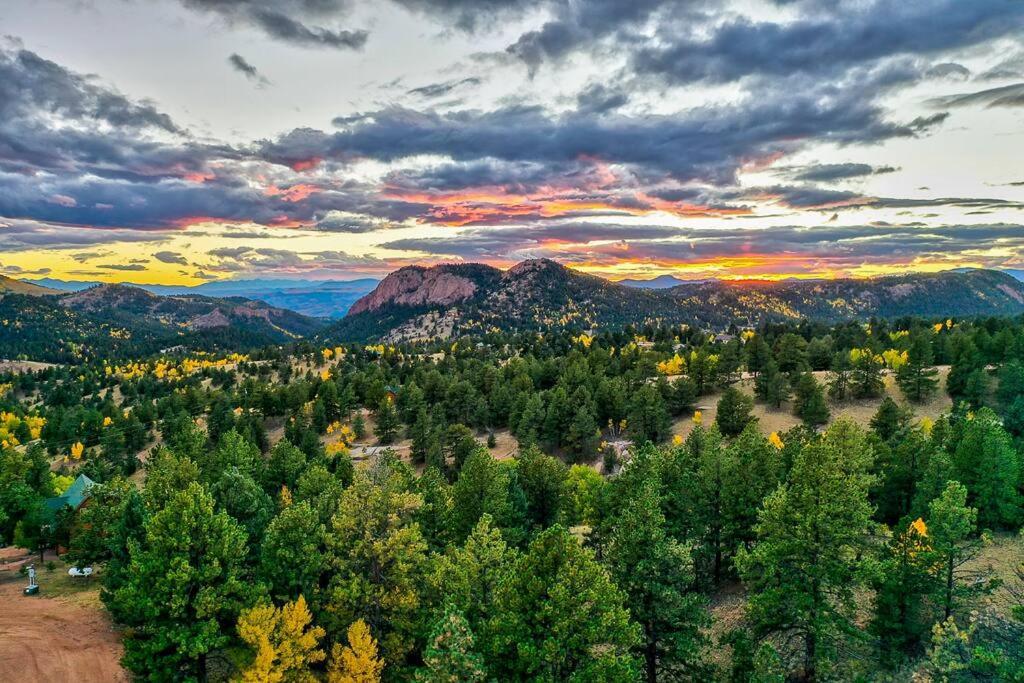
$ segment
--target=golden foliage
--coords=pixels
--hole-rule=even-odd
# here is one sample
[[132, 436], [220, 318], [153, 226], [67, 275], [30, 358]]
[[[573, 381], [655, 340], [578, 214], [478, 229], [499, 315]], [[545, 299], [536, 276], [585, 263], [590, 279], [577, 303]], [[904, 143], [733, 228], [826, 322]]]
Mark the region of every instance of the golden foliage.
[[781, 450], [784, 448], [784, 444], [781, 438], [778, 433], [773, 431], [769, 436], [768, 440], [777, 450]]
[[593, 337], [585, 333], [582, 333], [578, 336], [573, 338], [573, 342], [581, 345], [585, 348], [589, 349], [593, 341]]
[[41, 430], [46, 422], [45, 418], [37, 416], [28, 416], [20, 417], [12, 412], [0, 411], [0, 441], [5, 442], [7, 446], [16, 446], [20, 443], [15, 435], [23, 423], [27, 426], [31, 439], [34, 440], [40, 437]]
[[885, 364], [888, 368], [894, 371], [905, 365], [908, 361], [908, 354], [907, 350], [901, 351], [894, 349], [889, 349], [883, 352], [882, 357]]
[[332, 650], [331, 661], [328, 673], [328, 683], [379, 683], [385, 664], [378, 656], [377, 644], [365, 622], [359, 619], [350, 626], [347, 633], [348, 645], [335, 644]]
[[683, 358], [676, 353], [673, 357], [665, 361], [659, 362], [657, 365], [657, 370], [660, 374], [672, 376], [682, 374], [685, 368], [685, 362]]
[[319, 647], [319, 642], [325, 633], [322, 628], [312, 625], [312, 617], [301, 594], [296, 600], [277, 608], [270, 604], [256, 606], [242, 613], [238, 622], [238, 632], [243, 641], [256, 650], [254, 660], [242, 673], [241, 680], [247, 683], [277, 683], [284, 680], [313, 682], [317, 679], [308, 666], [325, 660], [325, 653]]
[[926, 524], [923, 519], [920, 517], [911, 523], [910, 527], [915, 530], [918, 535], [922, 537], [928, 537], [928, 529]]
[[703, 421], [703, 416], [701, 410], [696, 410], [693, 415], [692, 420], [695, 425], [701, 425]]
[[70, 454], [73, 459], [77, 460], [81, 459], [84, 452], [84, 444], [81, 442], [76, 442], [71, 446], [70, 450]]

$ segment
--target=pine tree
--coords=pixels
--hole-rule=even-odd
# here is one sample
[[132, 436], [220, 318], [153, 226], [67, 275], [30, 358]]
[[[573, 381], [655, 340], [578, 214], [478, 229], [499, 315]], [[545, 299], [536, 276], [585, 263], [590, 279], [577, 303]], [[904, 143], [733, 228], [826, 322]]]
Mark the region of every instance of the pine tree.
[[762, 335], [756, 334], [747, 341], [744, 347], [746, 358], [747, 370], [756, 377], [764, 370], [771, 358], [771, 350], [765, 341]]
[[490, 515], [483, 515], [462, 546], [450, 546], [446, 553], [438, 558], [431, 580], [435, 593], [463, 615], [473, 631], [484, 633], [486, 621], [495, 613], [495, 601], [498, 588], [506, 576], [516, 555], [515, 551], [509, 548], [502, 537], [501, 531], [494, 526]]
[[754, 530], [757, 520], [757, 513], [763, 501], [779, 484], [782, 473], [780, 453], [754, 426], [748, 426], [735, 441], [724, 449], [721, 474], [721, 531], [723, 552], [733, 555], [741, 548], [751, 548], [756, 537]]
[[777, 409], [789, 398], [789, 384], [787, 379], [780, 371], [775, 361], [770, 359], [762, 372], [755, 378], [755, 394], [757, 398]]
[[717, 406], [716, 423], [723, 436], [732, 437], [739, 435], [749, 424], [758, 420], [751, 413], [753, 402], [751, 398], [734, 387], [728, 387], [720, 398]]
[[607, 573], [567, 530], [557, 525], [539, 534], [530, 544], [528, 551], [515, 562], [506, 579], [499, 586], [488, 625], [490, 674], [498, 680], [561, 680], [626, 681], [635, 679], [638, 664], [629, 651], [639, 642], [639, 635], [624, 605], [624, 595], [610, 579]]
[[589, 406], [582, 405], [577, 410], [565, 438], [565, 445], [574, 462], [590, 462], [596, 455], [600, 440], [600, 431], [597, 423]]
[[741, 550], [736, 562], [750, 591], [749, 615], [758, 635], [777, 633], [798, 638], [802, 645], [802, 676], [809, 681], [820, 680], [834, 659], [836, 642], [854, 629], [854, 592], [859, 583], [861, 559], [870, 547], [871, 509], [867, 496], [872, 479], [867, 473], [871, 464], [871, 449], [862, 431], [850, 422], [837, 421], [821, 439], [805, 446], [796, 457], [787, 481], [765, 499], [755, 530], [758, 539], [752, 551]]
[[347, 645], [335, 644], [332, 649], [327, 679], [328, 683], [379, 683], [385, 664], [385, 660], [378, 656], [378, 646], [368, 625], [360, 619], [352, 623], [347, 630]]
[[293, 445], [286, 439], [282, 439], [271, 450], [268, 458], [265, 485], [267, 492], [279, 491], [282, 486], [286, 486], [290, 489], [294, 488], [299, 477], [306, 468], [307, 464], [307, 456], [303, 451]]
[[326, 530], [317, 513], [308, 501], [302, 500], [284, 508], [269, 524], [260, 547], [260, 575], [270, 588], [271, 595], [280, 600], [295, 599], [304, 594], [317, 601], [321, 579], [327, 568], [325, 553]]
[[647, 441], [657, 443], [668, 437], [671, 427], [671, 419], [661, 394], [655, 386], [646, 384], [634, 393], [630, 402], [628, 412], [628, 425], [636, 443], [641, 444]]
[[934, 358], [929, 337], [922, 333], [912, 336], [907, 362], [899, 367], [896, 372], [896, 381], [907, 400], [920, 403], [928, 399], [937, 389], [938, 381], [937, 377], [938, 371], [933, 366]]
[[831, 364], [831, 371], [828, 378], [828, 393], [831, 398], [838, 401], [844, 401], [852, 395], [852, 391], [853, 371], [849, 353], [839, 352], [834, 357]]
[[987, 407], [972, 416], [968, 415], [960, 424], [961, 434], [955, 445], [951, 460], [954, 479], [965, 485], [969, 493], [969, 502], [978, 508], [978, 523], [983, 528], [1012, 528], [1020, 522], [1022, 516], [1021, 497], [1018, 488], [1021, 477], [1021, 467], [1018, 454], [996, 415]]
[[537, 442], [543, 429], [545, 412], [542, 397], [537, 393], [533, 393], [529, 397], [515, 426], [514, 433], [519, 440], [520, 444], [524, 446]]
[[129, 670], [142, 677], [159, 676], [204, 679], [207, 654], [229, 642], [228, 629], [234, 624], [243, 606], [250, 601], [252, 589], [242, 565], [247, 551], [246, 534], [228, 514], [214, 511], [213, 497], [199, 484], [194, 482], [172, 497], [163, 508], [146, 522], [144, 543], [131, 546], [127, 582], [112, 595], [116, 613], [132, 628], [132, 635], [125, 640], [124, 663]]
[[427, 547], [414, 516], [422, 504], [422, 498], [406, 489], [411, 475], [402, 471], [400, 464], [381, 460], [375, 463], [369, 472], [357, 474], [356, 479], [344, 492], [327, 538], [328, 555], [332, 571], [325, 608], [330, 620], [325, 621], [329, 634], [336, 632], [339, 626], [363, 619], [380, 640], [381, 651], [386, 660], [398, 666], [414, 648], [416, 635], [422, 627], [422, 595], [427, 568]]
[[967, 506], [967, 488], [958, 482], [950, 481], [940, 496], [929, 504], [927, 525], [930, 535], [929, 559], [938, 569], [938, 579], [935, 585], [935, 601], [939, 605], [943, 620], [948, 620], [963, 598], [985, 590], [987, 586], [982, 582], [966, 582], [964, 573], [966, 564], [976, 556], [981, 547], [980, 540], [975, 537], [978, 509]]
[[825, 397], [824, 390], [810, 372], [801, 374], [796, 383], [793, 410], [794, 414], [800, 418], [805, 426], [812, 428], [826, 424], [831, 416]]
[[902, 408], [890, 397], [886, 395], [870, 422], [870, 428], [884, 441], [890, 441], [900, 434], [907, 428], [910, 417], [910, 412]]
[[446, 429], [442, 440], [442, 449], [445, 461], [451, 463], [451, 470], [455, 473], [460, 472], [469, 456], [480, 447], [471, 429], [461, 424], [452, 424]]
[[470, 455], [452, 489], [453, 503], [451, 525], [456, 539], [462, 539], [466, 537], [485, 513], [491, 515], [497, 525], [505, 530], [518, 525], [512, 500], [512, 482], [509, 470], [496, 460], [484, 449], [478, 449]]
[[870, 631], [878, 639], [880, 660], [885, 667], [894, 668], [920, 655], [930, 623], [924, 602], [933, 585], [930, 541], [926, 524], [920, 519], [913, 522], [904, 517], [881, 554], [874, 585], [875, 593]]
[[774, 355], [780, 371], [787, 374], [802, 372], [808, 370], [807, 359], [807, 342], [801, 337], [792, 333], [785, 333], [775, 342]]
[[657, 489], [657, 480], [646, 482], [638, 494], [630, 499], [620, 515], [611, 538], [606, 560], [616, 585], [625, 592], [632, 618], [643, 630], [642, 640], [635, 651], [644, 658], [646, 679], [650, 683], [663, 678], [670, 672], [675, 676], [683, 675], [695, 679], [710, 673], [704, 668], [706, 639], [701, 630], [711, 622], [701, 595], [692, 591], [695, 577], [690, 553], [686, 547], [667, 536]]
[[416, 680], [422, 683], [482, 683], [486, 678], [486, 671], [482, 657], [475, 650], [475, 639], [467, 621], [461, 614], [449, 607], [435, 625], [430, 635], [424, 658], [425, 667], [417, 672]]
[[374, 413], [375, 425], [375, 436], [380, 444], [390, 444], [395, 440], [400, 425], [398, 415], [390, 398], [386, 396], [379, 402]]
[[876, 398], [883, 395], [885, 388], [882, 372], [884, 368], [884, 363], [880, 356], [876, 356], [870, 349], [854, 349], [851, 353], [852, 367], [850, 381], [850, 391], [853, 398], [859, 399]]
[[562, 505], [562, 497], [568, 470], [562, 461], [544, 454], [534, 445], [521, 451], [516, 460], [519, 484], [526, 498], [528, 522], [535, 527], [543, 529], [555, 523], [559, 518]]

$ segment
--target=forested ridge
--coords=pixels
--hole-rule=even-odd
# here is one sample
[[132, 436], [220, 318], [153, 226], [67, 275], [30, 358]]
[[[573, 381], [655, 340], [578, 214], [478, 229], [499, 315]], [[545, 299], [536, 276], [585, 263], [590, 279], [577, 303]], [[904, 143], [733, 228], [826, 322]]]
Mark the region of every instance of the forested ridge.
[[[779, 323], [715, 334], [684, 326], [609, 327], [593, 330], [479, 334], [442, 342], [325, 346], [302, 341], [232, 354], [189, 351], [86, 362], [0, 376], [0, 541], [37, 551], [63, 546], [69, 563], [97, 568], [103, 606], [123, 630], [125, 667], [141, 680], [543, 681], [1024, 680], [1024, 575], [1018, 535], [1024, 519], [1024, 319], [907, 318], [841, 324]], [[89, 505], [48, 515], [45, 502], [83, 474], [94, 481]], [[995, 544], [1013, 544], [1018, 557], [999, 568], [984, 559]], [[770, 432], [755, 415], [791, 414], [796, 427]], [[877, 406], [861, 424], [842, 416], [848, 406]], [[922, 411], [944, 392], [953, 408], [937, 417]]]

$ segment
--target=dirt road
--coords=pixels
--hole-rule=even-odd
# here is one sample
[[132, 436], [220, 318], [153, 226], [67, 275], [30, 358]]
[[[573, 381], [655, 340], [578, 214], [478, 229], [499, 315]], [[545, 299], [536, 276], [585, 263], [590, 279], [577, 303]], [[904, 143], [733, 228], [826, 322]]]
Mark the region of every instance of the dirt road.
[[104, 683], [130, 680], [118, 662], [122, 653], [119, 635], [96, 600], [84, 600], [81, 593], [72, 598], [46, 596], [46, 585], [56, 577], [44, 571], [40, 572], [40, 582], [44, 591], [37, 597], [24, 597], [21, 592], [27, 580], [12, 571], [0, 572], [0, 681]]

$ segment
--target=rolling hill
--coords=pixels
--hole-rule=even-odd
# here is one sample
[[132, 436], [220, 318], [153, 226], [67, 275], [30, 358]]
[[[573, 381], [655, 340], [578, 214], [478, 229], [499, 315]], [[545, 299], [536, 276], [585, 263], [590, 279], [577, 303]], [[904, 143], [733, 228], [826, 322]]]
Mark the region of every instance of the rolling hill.
[[766, 282], [705, 280], [657, 289], [628, 286], [571, 270], [550, 260], [530, 260], [504, 271], [478, 263], [404, 268], [386, 277], [375, 290], [355, 303], [346, 317], [321, 332], [323, 338], [340, 341], [445, 338], [473, 332], [569, 328], [578, 329], [652, 323], [684, 323], [710, 329], [724, 329], [730, 325], [753, 326], [766, 322], [811, 318], [825, 322], [874, 317], [1012, 315], [1024, 313], [1024, 283], [1002, 272], [983, 270], [951, 271], [932, 274], [911, 274], [879, 278]]
[[60, 294], [59, 290], [19, 280], [2, 275], [0, 275], [0, 295], [9, 294], [21, 294], [37, 296]]
[[[347, 280], [266, 279], [219, 280], [192, 286], [158, 285], [142, 284], [133, 286], [163, 296], [195, 295], [220, 298], [229, 297], [240, 297], [261, 301], [275, 307], [284, 308], [312, 317], [337, 318], [344, 316], [354, 302], [372, 290], [380, 281], [370, 278]], [[63, 292], [76, 292], [103, 284], [98, 282], [82, 281], [71, 281], [47, 278], [31, 281], [35, 284]], [[28, 281], [13, 281], [28, 285]]]
[[219, 298], [196, 296], [160, 296], [136, 287], [107, 284], [71, 293], [43, 295], [33, 293], [17, 293], [13, 288], [0, 296], [0, 358], [24, 358], [43, 361], [62, 362], [92, 358], [144, 355], [180, 345], [197, 350], [242, 350], [295, 340], [314, 333], [323, 327], [323, 320], [242, 298]]

